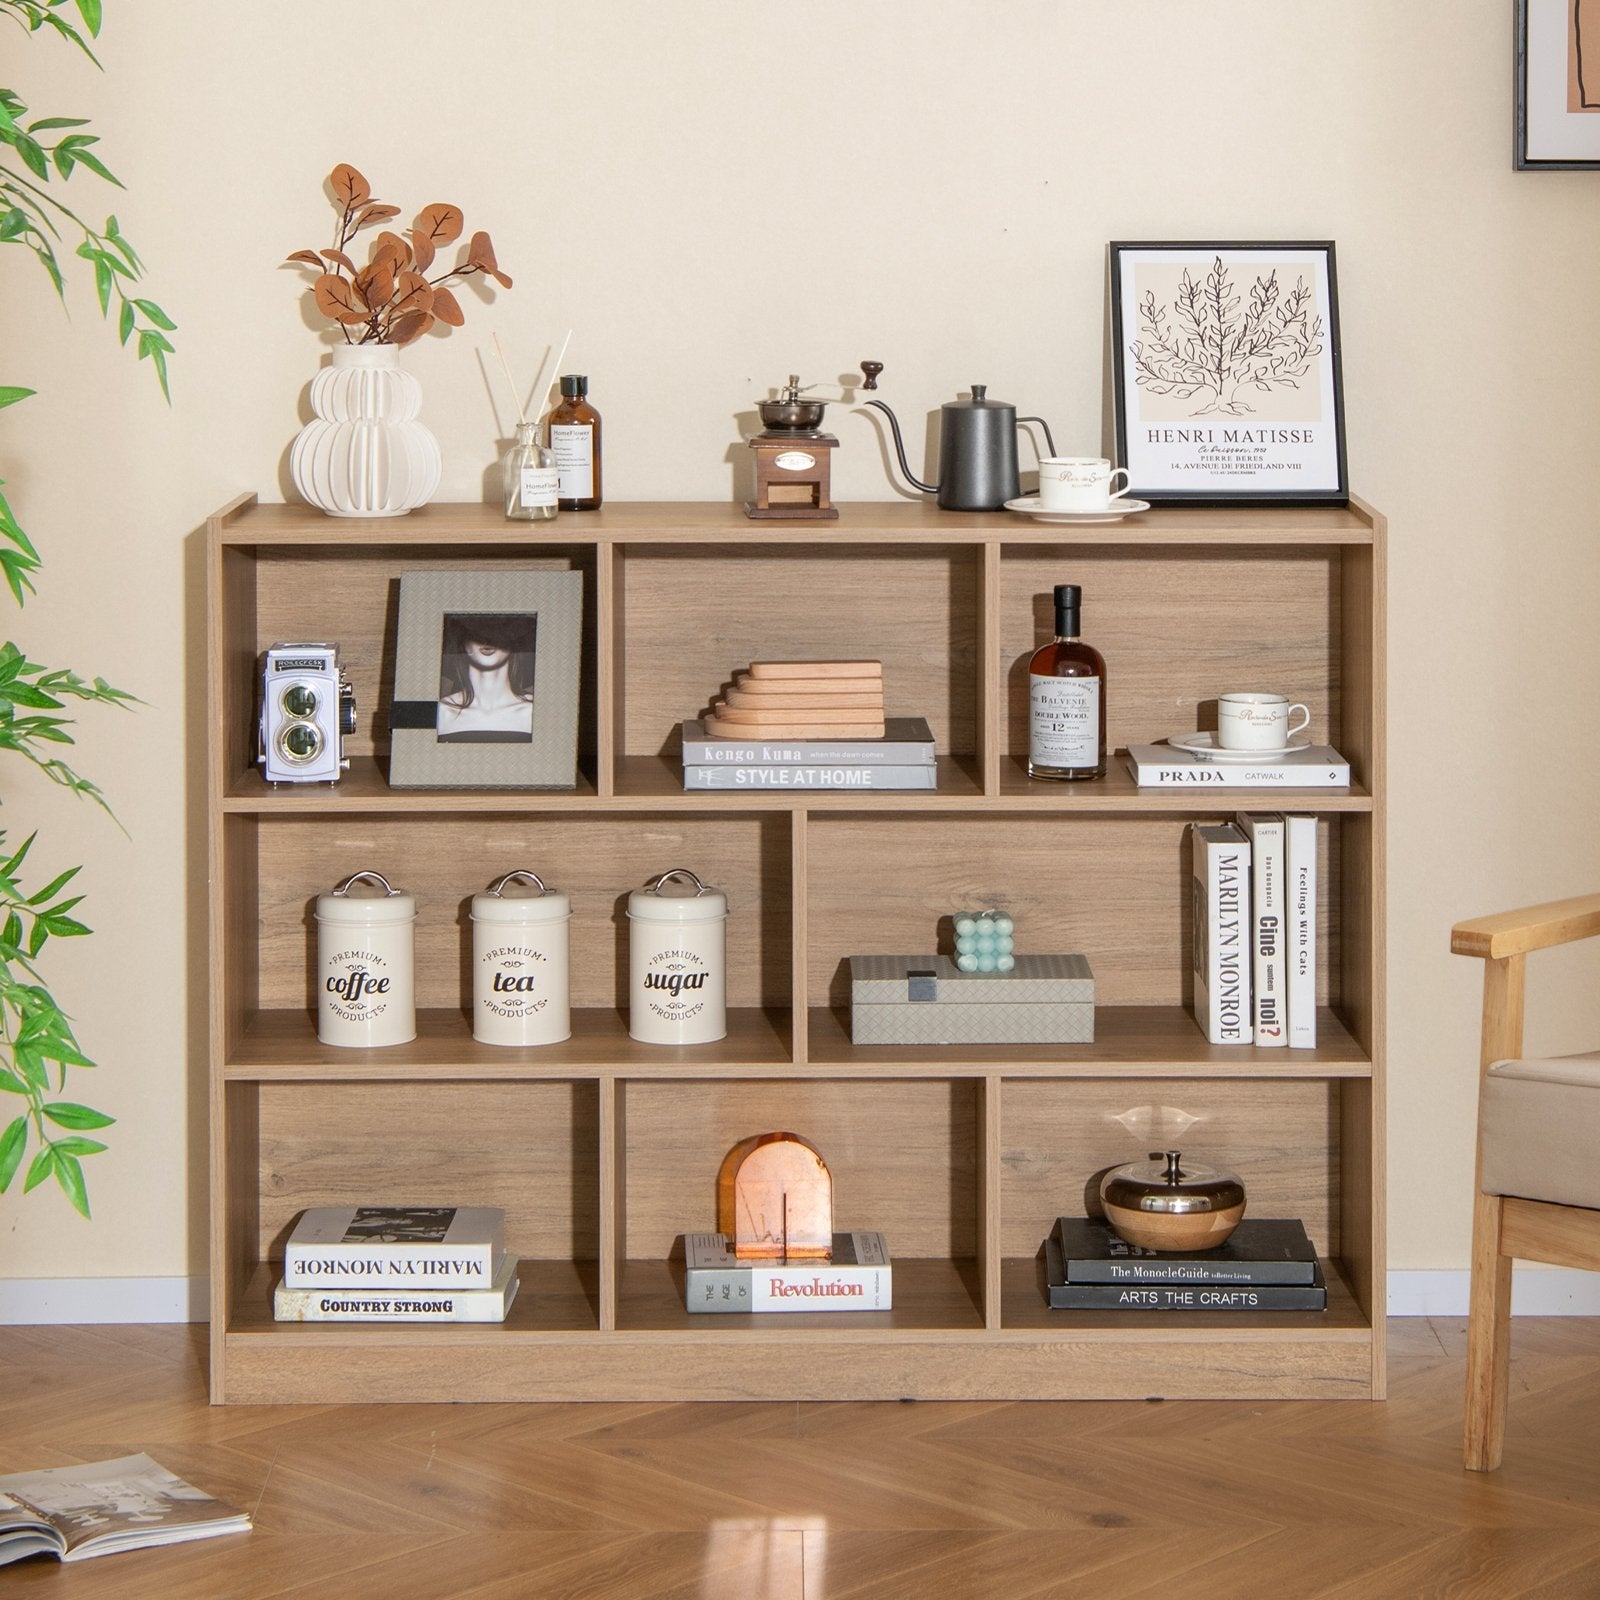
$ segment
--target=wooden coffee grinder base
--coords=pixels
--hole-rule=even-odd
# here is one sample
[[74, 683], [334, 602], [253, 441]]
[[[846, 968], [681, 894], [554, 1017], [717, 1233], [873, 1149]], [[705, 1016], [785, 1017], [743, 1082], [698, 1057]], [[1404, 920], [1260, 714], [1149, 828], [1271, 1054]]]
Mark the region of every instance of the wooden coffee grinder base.
[[755, 454], [756, 475], [755, 500], [745, 502], [745, 514], [752, 519], [837, 519], [839, 512], [831, 506], [829, 484], [832, 449], [838, 444], [835, 437], [819, 433], [791, 433], [784, 435], [764, 433], [746, 441]]

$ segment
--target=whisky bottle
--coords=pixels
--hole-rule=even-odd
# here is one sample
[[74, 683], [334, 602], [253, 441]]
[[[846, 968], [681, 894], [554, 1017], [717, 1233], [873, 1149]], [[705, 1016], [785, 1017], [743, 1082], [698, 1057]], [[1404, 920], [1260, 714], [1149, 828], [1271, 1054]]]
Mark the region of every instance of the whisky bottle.
[[1101, 654], [1080, 638], [1081, 588], [1076, 585], [1059, 585], [1054, 588], [1055, 638], [1035, 652], [1029, 664], [1029, 777], [1069, 781], [1103, 776], [1106, 771], [1106, 668]]
[[549, 415], [548, 440], [559, 474], [559, 509], [563, 511], [597, 510], [602, 501], [601, 438], [601, 414], [587, 401], [588, 377], [569, 373], [560, 377], [562, 401]]

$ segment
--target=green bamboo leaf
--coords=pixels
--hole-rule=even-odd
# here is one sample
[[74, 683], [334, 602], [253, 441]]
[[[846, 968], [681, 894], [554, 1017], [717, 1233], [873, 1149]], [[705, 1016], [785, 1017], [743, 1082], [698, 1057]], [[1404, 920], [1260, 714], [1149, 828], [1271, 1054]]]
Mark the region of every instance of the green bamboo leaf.
[[4, 1092], [26, 1096], [31, 1094], [29, 1087], [21, 1079], [4, 1067], [0, 1067], [0, 1092]]
[[125, 346], [135, 326], [135, 313], [133, 303], [124, 299], [121, 308], [119, 318], [119, 342]]
[[98, 157], [79, 146], [74, 146], [72, 152], [75, 163], [87, 167], [105, 180], [118, 187], [124, 187], [121, 182]]
[[58, 1154], [55, 1169], [58, 1183], [78, 1212], [88, 1220], [90, 1214], [86, 1185], [81, 1168], [76, 1158], [72, 1154]]
[[[81, 870], [80, 866], [75, 866], [62, 873], [48, 885], [29, 898], [26, 903], [32, 907], [50, 899], [55, 894]], [[66, 910], [65, 906], [50, 908], [55, 911]]]
[[42, 1106], [43, 1114], [61, 1126], [77, 1130], [85, 1130], [105, 1127], [114, 1123], [116, 1119], [80, 1104], [68, 1102], [51, 1102]]
[[17, 1117], [0, 1136], [0, 1193], [7, 1189], [19, 1166], [26, 1147], [28, 1126], [25, 1117]]
[[36, 1089], [47, 1090], [49, 1086], [49, 1079], [43, 1056], [34, 1046], [25, 1047], [19, 1043], [13, 1046], [13, 1062], [26, 1082]]
[[32, 395], [36, 392], [27, 388], [14, 386], [0, 386], [0, 409], [18, 403]]
[[102, 0], [75, 0], [77, 8], [92, 36], [98, 36], [101, 27], [102, 15]]
[[[42, 914], [37, 917], [35, 935], [39, 926], [45, 927], [50, 935], [58, 937], [69, 937], [87, 935], [92, 931], [88, 926], [70, 917]], [[42, 944], [42, 939], [37, 942]]]
[[58, 1156], [84, 1156], [102, 1152], [108, 1148], [104, 1143], [84, 1138], [70, 1137], [52, 1141]]
[[46, 1145], [35, 1156], [24, 1183], [24, 1193], [29, 1192], [40, 1184], [51, 1173], [55, 1165], [55, 1156], [50, 1146]]
[[90, 120], [86, 118], [58, 117], [47, 117], [28, 123], [27, 130], [30, 134], [43, 130], [49, 130], [61, 128], [87, 126]]
[[107, 257], [98, 255], [94, 259], [94, 269], [97, 294], [103, 316], [107, 313], [113, 281], [113, 273]]
[[136, 299], [134, 303], [147, 319], [164, 331], [176, 331], [176, 325], [155, 302], [145, 299]]

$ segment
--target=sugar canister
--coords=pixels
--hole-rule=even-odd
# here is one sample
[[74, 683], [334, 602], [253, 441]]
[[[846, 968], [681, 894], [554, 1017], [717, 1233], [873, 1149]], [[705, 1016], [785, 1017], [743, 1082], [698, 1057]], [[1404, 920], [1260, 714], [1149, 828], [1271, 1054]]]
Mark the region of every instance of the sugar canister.
[[727, 900], [722, 891], [704, 885], [693, 872], [679, 867], [660, 874], [629, 894], [630, 944], [629, 1034], [636, 1040], [654, 1044], [685, 1045], [716, 1041], [726, 1035], [725, 969]]
[[351, 1047], [388, 1046], [415, 1038], [414, 957], [415, 900], [411, 893], [393, 888], [380, 873], [363, 870], [344, 879], [329, 893], [318, 896], [315, 909], [318, 928], [318, 1036], [324, 1044]]
[[568, 927], [570, 907], [569, 896], [546, 886], [536, 873], [520, 868], [501, 877], [486, 892], [473, 896], [471, 911], [473, 930], [473, 1035], [479, 1042], [496, 1045], [544, 1045], [570, 1038]]

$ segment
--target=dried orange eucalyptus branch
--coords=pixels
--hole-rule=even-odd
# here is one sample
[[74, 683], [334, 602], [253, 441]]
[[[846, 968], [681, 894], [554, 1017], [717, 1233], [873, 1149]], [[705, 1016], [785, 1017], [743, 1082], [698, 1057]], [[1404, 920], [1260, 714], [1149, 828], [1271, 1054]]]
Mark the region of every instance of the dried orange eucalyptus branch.
[[410, 344], [438, 322], [454, 328], [464, 322], [461, 304], [447, 284], [481, 273], [509, 290], [513, 280], [500, 270], [487, 232], [473, 233], [459, 264], [431, 279], [427, 276], [440, 248], [454, 243], [464, 231], [464, 213], [453, 204], [435, 203], [423, 208], [403, 235], [386, 229], [376, 235], [365, 266], [358, 266], [347, 250], [360, 230], [399, 216], [401, 208], [373, 199], [367, 179], [355, 167], [341, 162], [328, 178], [339, 210], [332, 248], [293, 252], [286, 261], [316, 270], [317, 276], [310, 288], [319, 311], [340, 326], [347, 343]]

